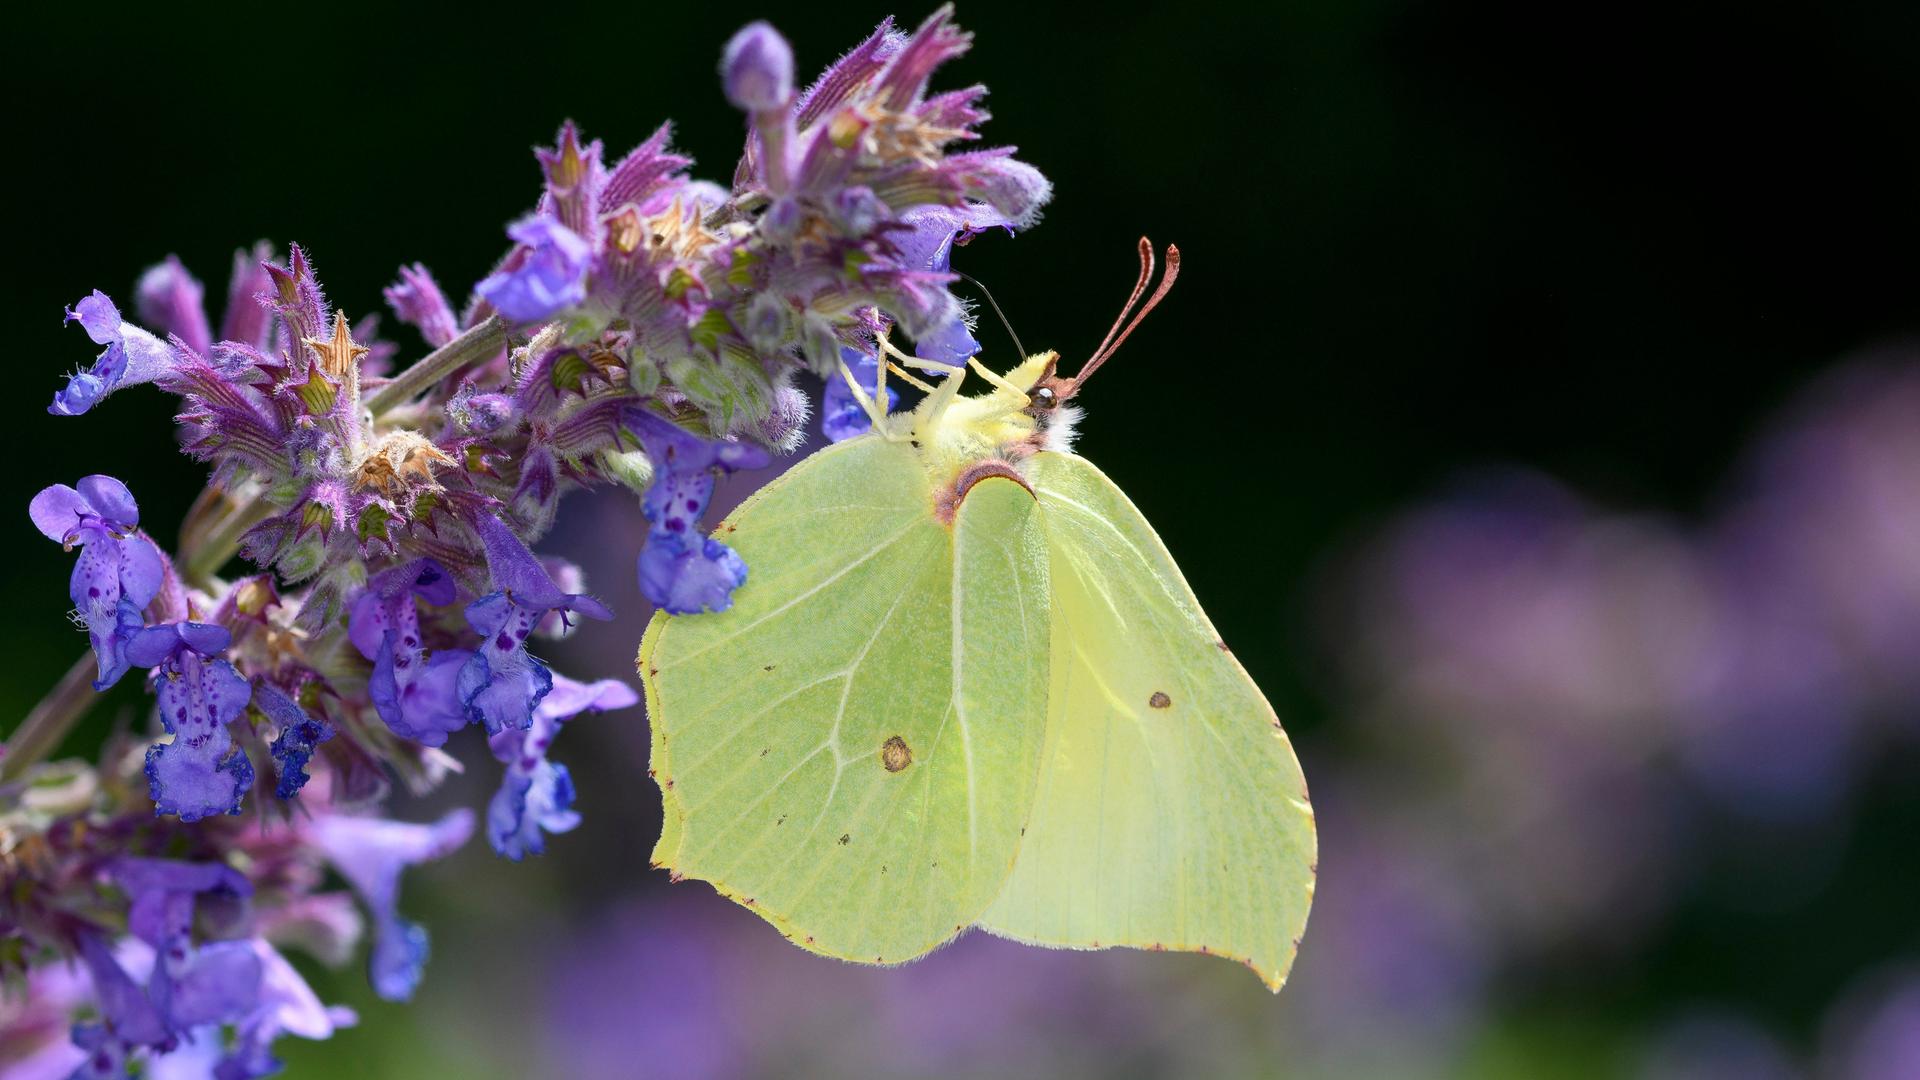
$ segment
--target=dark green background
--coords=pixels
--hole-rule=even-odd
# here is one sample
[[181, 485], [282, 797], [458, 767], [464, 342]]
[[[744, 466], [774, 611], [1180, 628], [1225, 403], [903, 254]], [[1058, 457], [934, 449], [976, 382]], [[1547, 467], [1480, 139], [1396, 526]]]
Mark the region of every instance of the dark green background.
[[[992, 288], [1028, 345], [1080, 358], [1100, 337], [1134, 277], [1132, 242], [1143, 233], [1184, 250], [1182, 284], [1087, 391], [1083, 449], [1128, 491], [1159, 529], [1227, 639], [1300, 736], [1338, 744], [1322, 652], [1306, 631], [1315, 572], [1393, 510], [1478, 462], [1521, 460], [1618, 505], [1701, 512], [1745, 438], [1811, 374], [1848, 352], [1912, 332], [1920, 318], [1920, 7], [1809, 5], [1772, 14], [1737, 8], [1378, 3], [1278, 4], [1260, 12], [1194, 3], [1067, 12], [1036, 4], [968, 2], [958, 15], [979, 41], [939, 82], [992, 87], [988, 144], [1014, 144], [1058, 189], [1042, 227], [1018, 238], [982, 237], [956, 263]], [[168, 400], [131, 391], [78, 420], [43, 412], [62, 376], [95, 352], [78, 329], [59, 327], [61, 307], [99, 286], [131, 311], [132, 281], [146, 264], [176, 252], [218, 295], [233, 248], [260, 238], [307, 244], [331, 299], [353, 312], [374, 311], [400, 263], [425, 260], [451, 294], [483, 275], [505, 246], [501, 227], [533, 204], [540, 178], [529, 149], [571, 116], [615, 158], [668, 117], [705, 178], [728, 180], [743, 134], [714, 77], [719, 45], [749, 17], [773, 18], [810, 74], [860, 38], [885, 7], [538, 4], [492, 13], [249, 5], [213, 15], [151, 4], [137, 13], [73, 4], [11, 14], [5, 77], [13, 184], [5, 301], [11, 388], [3, 483], [7, 662], [0, 713], [19, 716], [84, 644], [61, 618], [69, 560], [30, 529], [24, 505], [37, 488], [101, 470], [128, 481], [155, 536], [170, 536], [204, 472], [172, 451]], [[655, 814], [633, 759], [600, 765], [621, 806], [582, 782], [599, 811], [530, 875], [553, 886], [563, 910], [655, 884], [638, 858]], [[639, 605], [623, 575], [597, 582], [614, 604]], [[1011, 353], [997, 327], [982, 326], [990, 360]], [[109, 698], [128, 714], [140, 699], [131, 680]], [[636, 714], [619, 745], [644, 748]]]

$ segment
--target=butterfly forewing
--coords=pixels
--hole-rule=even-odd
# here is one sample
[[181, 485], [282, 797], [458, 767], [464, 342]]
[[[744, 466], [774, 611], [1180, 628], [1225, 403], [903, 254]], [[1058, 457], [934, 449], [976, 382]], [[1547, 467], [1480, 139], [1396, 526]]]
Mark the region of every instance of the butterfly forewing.
[[1086, 948], [1115, 945], [1212, 953], [1244, 961], [1275, 990], [1284, 981], [1305, 923], [1313, 889], [1316, 846], [1313, 818], [1300, 768], [1269, 704], [1220, 641], [1157, 535], [1121, 491], [1091, 464], [1073, 455], [1043, 452], [1029, 463], [1051, 561], [1052, 665], [1048, 730], [1032, 812], [1011, 879], [981, 922], [988, 930], [1031, 943]]
[[1045, 551], [1032, 495], [1006, 479], [979, 484], [949, 527], [936, 520], [925, 471], [907, 447], [870, 438], [845, 443], [806, 460], [741, 507], [720, 530], [753, 570], [726, 613], [656, 619], [641, 650], [654, 738], [654, 770], [668, 819], [654, 861], [680, 875], [707, 880], [808, 948], [862, 962], [899, 962], [921, 955], [978, 918], [1006, 881], [1032, 795], [1045, 722], [1049, 617]]

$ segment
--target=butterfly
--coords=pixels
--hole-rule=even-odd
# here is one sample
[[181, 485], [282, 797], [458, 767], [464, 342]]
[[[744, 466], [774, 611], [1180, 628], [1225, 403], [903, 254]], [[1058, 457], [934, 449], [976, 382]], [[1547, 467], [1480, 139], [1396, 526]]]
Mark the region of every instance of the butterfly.
[[[973, 926], [1026, 943], [1088, 950], [1117, 946], [1214, 954], [1245, 963], [1274, 991], [1285, 982], [1311, 905], [1317, 862], [1314, 816], [1298, 761], [1270, 705], [1218, 636], [1152, 527], [1112, 481], [1071, 448], [1078, 390], [1169, 289], [1179, 269], [1173, 246], [1159, 288], [1127, 323], [1154, 272], [1153, 246], [1140, 240], [1141, 276], [1107, 339], [1072, 379], [1059, 375], [1057, 353], [1037, 353], [1002, 376], [974, 360], [962, 369], [909, 357], [881, 339], [884, 365], [871, 394], [843, 369], [874, 430], [816, 453], [748, 498], [716, 531], [753, 569], [726, 612], [654, 616], [637, 657], [652, 726], [651, 773], [662, 790], [664, 822], [652, 865], [708, 882], [811, 952], [885, 965], [918, 958]], [[912, 412], [886, 413], [886, 369], [926, 391]], [[990, 384], [984, 394], [959, 395], [969, 369]], [[946, 375], [937, 386], [916, 378], [908, 367]]]

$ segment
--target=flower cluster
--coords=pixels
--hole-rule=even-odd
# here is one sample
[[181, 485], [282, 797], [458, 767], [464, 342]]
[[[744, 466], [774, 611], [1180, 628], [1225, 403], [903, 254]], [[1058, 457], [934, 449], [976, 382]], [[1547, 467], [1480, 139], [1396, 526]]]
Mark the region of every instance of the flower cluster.
[[[909, 35], [886, 23], [801, 91], [788, 44], [764, 23], [744, 28], [723, 51], [724, 94], [748, 117], [749, 143], [728, 187], [694, 179], [665, 128], [613, 165], [569, 123], [537, 158], [545, 180], [534, 209], [507, 227], [510, 251], [458, 308], [422, 264], [402, 268], [385, 299], [431, 351], [404, 368], [374, 323], [330, 304], [308, 251], [238, 253], [217, 334], [200, 284], [172, 257], [139, 279], [131, 320], [100, 290], [66, 312], [103, 352], [56, 393], [49, 412], [82, 424], [120, 389], [147, 384], [178, 397], [183, 449], [212, 473], [171, 551], [142, 532], [134, 493], [108, 475], [45, 488], [29, 508], [40, 532], [77, 554], [69, 595], [92, 654], [13, 735], [0, 762], [0, 880], [8, 961], [88, 1018], [41, 1049], [81, 1075], [117, 1075], [134, 1066], [174, 1075], [259, 1076], [280, 1033], [323, 1038], [352, 1016], [322, 1007], [277, 950], [296, 940], [337, 960], [361, 927], [349, 896], [315, 891], [329, 867], [353, 888], [371, 923], [370, 980], [384, 998], [408, 997], [426, 959], [426, 931], [397, 912], [399, 870], [458, 848], [475, 824], [464, 809], [430, 826], [386, 820], [379, 808], [394, 778], [423, 791], [450, 767], [449, 741], [478, 725], [502, 771], [483, 831], [498, 854], [519, 860], [579, 822], [571, 773], [550, 756], [557, 733], [573, 716], [638, 704], [622, 681], [574, 682], [537, 657], [534, 639], [612, 614], [569, 564], [533, 553], [568, 491], [607, 486], [637, 493], [651, 527], [636, 560], [640, 595], [674, 614], [726, 610], [751, 569], [701, 524], [720, 474], [761, 468], [803, 443], [812, 406], [800, 375], [829, 376], [827, 437], [847, 438], [866, 424], [847, 410], [842, 368], [873, 385], [881, 335], [902, 333], [927, 357], [958, 364], [975, 352], [969, 312], [949, 290], [951, 249], [985, 228], [1029, 226], [1050, 194], [1045, 178], [1004, 149], [973, 150], [984, 88], [929, 93], [931, 75], [970, 44], [942, 9]], [[139, 670], [153, 698], [151, 738], [109, 748], [97, 768], [39, 762], [98, 691]]]

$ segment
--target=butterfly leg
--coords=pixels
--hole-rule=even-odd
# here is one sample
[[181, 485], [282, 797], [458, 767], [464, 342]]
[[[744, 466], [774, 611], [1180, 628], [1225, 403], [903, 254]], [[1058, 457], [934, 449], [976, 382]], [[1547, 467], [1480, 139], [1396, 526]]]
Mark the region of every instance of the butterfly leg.
[[855, 377], [843, 359], [839, 365], [839, 372], [857, 401], [869, 417], [873, 430], [889, 442], [898, 442], [902, 439], [889, 429], [885, 422], [888, 413], [877, 401], [884, 401], [884, 383], [885, 367], [881, 367], [876, 388], [881, 397], [877, 400], [868, 394]]
[[985, 380], [997, 389], [1013, 395], [1019, 401], [1014, 411], [1027, 408], [1031, 405], [1031, 400], [1026, 391], [1014, 385], [1003, 376], [996, 373], [974, 358], [969, 357], [968, 365]]

